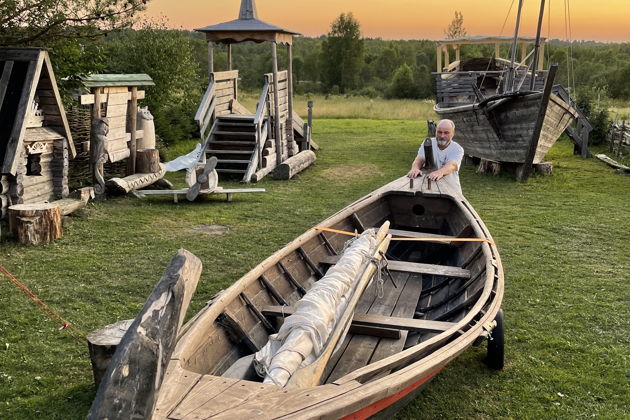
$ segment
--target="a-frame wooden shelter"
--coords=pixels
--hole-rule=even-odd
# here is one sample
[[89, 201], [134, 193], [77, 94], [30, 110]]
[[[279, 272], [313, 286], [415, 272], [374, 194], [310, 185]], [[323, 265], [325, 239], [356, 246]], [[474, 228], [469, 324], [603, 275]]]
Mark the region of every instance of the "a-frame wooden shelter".
[[[254, 0], [242, 0], [238, 19], [197, 29], [205, 34], [208, 45], [210, 83], [195, 118], [199, 123], [201, 136], [207, 156], [218, 157], [217, 173], [243, 174], [243, 181], [258, 180], [296, 152], [310, 147], [310, 126], [304, 123], [293, 110], [292, 37], [299, 34], [259, 20]], [[256, 111], [253, 115], [238, 103], [238, 70], [232, 70], [232, 45], [247, 41], [272, 43], [272, 73], [265, 75], [265, 82]], [[214, 72], [213, 46], [218, 43], [226, 45], [228, 54], [228, 71]], [[278, 71], [277, 44], [287, 45], [288, 67], [286, 71]], [[300, 142], [299, 148], [295, 140]]]
[[4, 215], [8, 206], [12, 204], [33, 203], [41, 202], [68, 195], [68, 158], [74, 158], [76, 154], [63, 104], [58, 90], [49, 56], [46, 50], [35, 48], [8, 49], [0, 49], [0, 215]]

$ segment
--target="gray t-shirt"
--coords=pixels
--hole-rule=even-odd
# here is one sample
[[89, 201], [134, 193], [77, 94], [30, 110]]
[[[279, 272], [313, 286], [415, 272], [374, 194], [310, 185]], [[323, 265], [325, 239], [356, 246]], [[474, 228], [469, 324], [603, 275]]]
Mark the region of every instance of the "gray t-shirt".
[[[443, 150], [440, 150], [437, 144], [437, 140], [435, 138], [431, 138], [434, 161], [434, 164], [437, 169], [441, 168], [449, 162], [454, 162], [457, 166], [457, 170], [446, 176], [443, 179], [455, 186], [461, 194], [461, 187], [458, 173], [464, 153], [464, 149], [457, 143], [453, 141]], [[418, 155], [417, 156], [425, 158], [424, 142], [422, 142], [418, 151]]]

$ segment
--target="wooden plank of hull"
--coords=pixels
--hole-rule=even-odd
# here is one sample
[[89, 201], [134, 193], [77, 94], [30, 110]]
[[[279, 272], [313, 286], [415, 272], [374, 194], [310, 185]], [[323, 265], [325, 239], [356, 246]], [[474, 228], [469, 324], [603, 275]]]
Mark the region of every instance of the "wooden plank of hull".
[[[457, 133], [455, 139], [464, 149], [466, 154], [493, 161], [523, 163], [526, 158], [537, 113], [540, 103], [540, 94], [512, 98], [496, 106], [492, 111], [503, 136], [500, 140], [481, 110], [473, 110], [472, 105], [454, 108], [434, 108], [440, 117], [453, 120], [457, 128]], [[560, 99], [552, 93], [545, 118], [543, 129], [534, 161], [535, 164], [543, 161], [546, 153], [575, 117], [575, 111], [571, 109]]]

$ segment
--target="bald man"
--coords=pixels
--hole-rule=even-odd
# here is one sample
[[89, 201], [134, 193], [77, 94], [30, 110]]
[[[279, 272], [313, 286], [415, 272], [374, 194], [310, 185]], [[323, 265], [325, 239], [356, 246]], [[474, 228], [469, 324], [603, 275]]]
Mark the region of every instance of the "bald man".
[[[438, 123], [436, 130], [436, 137], [430, 139], [433, 152], [434, 164], [433, 166], [437, 169], [427, 175], [428, 178], [435, 181], [442, 179], [452, 184], [461, 194], [461, 187], [458, 173], [464, 153], [463, 148], [457, 143], [452, 140], [455, 134], [455, 126], [452, 120], [444, 119]], [[422, 175], [422, 167], [425, 161], [425, 153], [423, 144], [421, 144], [416, 157], [407, 176], [411, 178], [415, 178]]]

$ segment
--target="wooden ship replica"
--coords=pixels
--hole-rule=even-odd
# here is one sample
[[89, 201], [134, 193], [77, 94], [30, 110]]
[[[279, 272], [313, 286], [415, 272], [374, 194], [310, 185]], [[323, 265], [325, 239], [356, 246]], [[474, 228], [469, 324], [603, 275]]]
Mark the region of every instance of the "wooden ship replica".
[[[315, 162], [315, 155], [311, 150], [317, 147], [311, 140], [311, 117], [306, 124], [293, 109], [292, 38], [297, 34], [259, 20], [254, 0], [242, 0], [238, 19], [197, 29], [205, 35], [208, 42], [210, 82], [195, 117], [199, 125], [203, 148], [200, 164], [204, 163], [206, 159], [213, 156], [217, 158], [216, 173], [240, 177], [243, 182], [256, 182], [283, 164], [286, 172], [291, 176]], [[264, 83], [256, 109], [253, 113], [238, 102], [238, 70], [232, 69], [232, 44], [246, 42], [271, 42], [273, 71], [264, 75]], [[214, 71], [214, 43], [227, 44], [227, 71]], [[278, 70], [277, 44], [287, 45], [288, 69]]]
[[[492, 368], [501, 369], [504, 361], [502, 299], [504, 291], [504, 277], [499, 253], [485, 225], [463, 196], [445, 182], [432, 182], [425, 176], [411, 181], [405, 176], [361, 198], [287, 244], [219, 294], [183, 326], [185, 313], [202, 271], [201, 260], [183, 249], [177, 253], [136, 319], [122, 327], [124, 334], [103, 376], [88, 418], [219, 419], [259, 418], [264, 419], [368, 418], [377, 415], [389, 417], [435, 377], [445, 365], [471, 346], [488, 340], [487, 364]], [[114, 340], [102, 333], [104, 346], [111, 349]], [[120, 331], [120, 324], [113, 324], [111, 331]], [[98, 333], [87, 337], [94, 344]]]
[[[527, 178], [533, 166], [542, 163], [547, 152], [570, 124], [577, 120], [582, 128], [571, 135], [584, 157], [587, 153], [589, 124], [564, 89], [553, 84], [557, 66], [552, 65], [549, 71], [544, 71], [544, 39], [540, 35], [542, 19], [539, 20], [537, 37], [518, 36], [522, 0], [520, 0], [514, 37], [470, 37], [442, 40], [438, 42], [436, 83], [437, 99], [434, 109], [440, 118], [453, 120], [456, 127], [456, 141], [461, 144], [467, 155], [506, 166], [514, 166], [519, 179]], [[460, 46], [471, 44], [495, 44], [494, 57], [460, 60]], [[500, 44], [511, 43], [511, 59], [504, 59], [499, 56]], [[451, 63], [449, 57], [449, 47], [455, 50], [455, 61]], [[521, 45], [521, 62], [516, 61], [518, 45]]]

